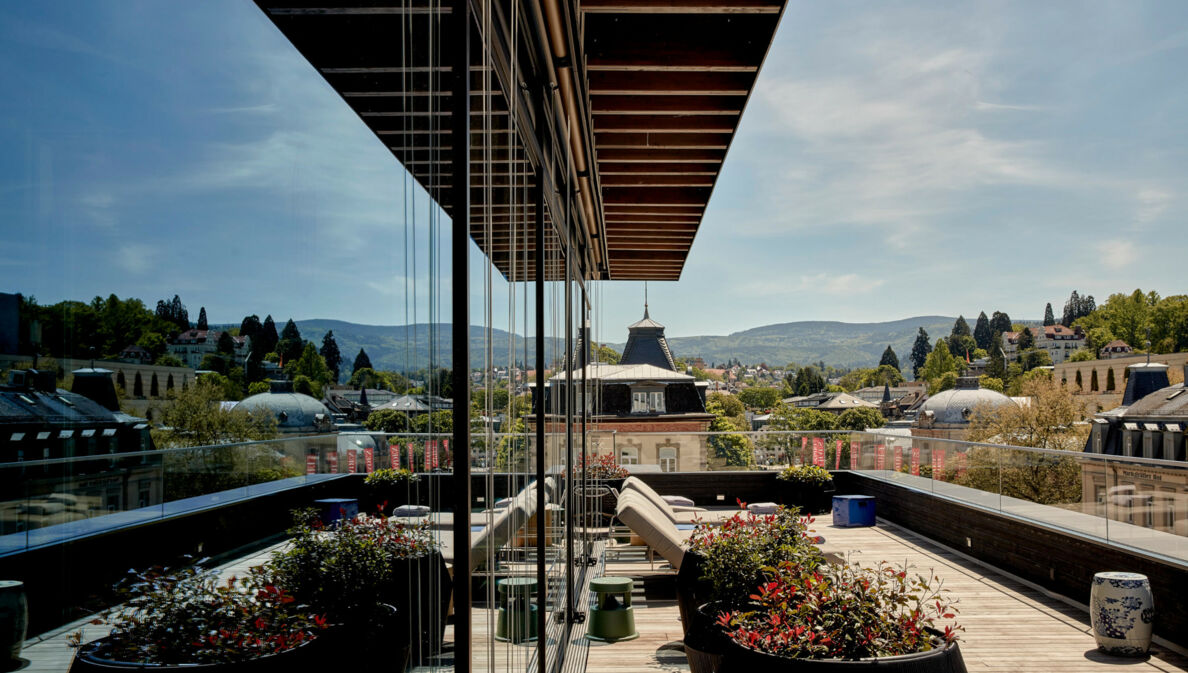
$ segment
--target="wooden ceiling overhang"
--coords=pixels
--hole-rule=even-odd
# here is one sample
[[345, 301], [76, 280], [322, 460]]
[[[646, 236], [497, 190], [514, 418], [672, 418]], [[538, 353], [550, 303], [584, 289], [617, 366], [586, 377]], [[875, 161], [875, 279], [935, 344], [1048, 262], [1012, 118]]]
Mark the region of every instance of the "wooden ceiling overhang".
[[[679, 280], [732, 140], [781, 17], [785, 0], [516, 0], [492, 0], [487, 15], [490, 52], [471, 47], [470, 221], [472, 238], [509, 280], [531, 280], [531, 268], [518, 268], [513, 253], [532, 243], [521, 232], [535, 217], [535, 205], [520, 198], [535, 186], [532, 167], [543, 182], [544, 215], [558, 250], [577, 255], [583, 278], [618, 280]], [[449, 58], [452, 14], [448, 0], [256, 0], [257, 4], [412, 175], [449, 214], [454, 143], [450, 131], [452, 76]], [[553, 254], [548, 276], [563, 269]], [[472, 0], [472, 14], [482, 17], [480, 0]], [[527, 83], [540, 82], [538, 99]], [[512, 39], [511, 24], [519, 25], [518, 39]], [[476, 24], [472, 44], [481, 38]]]

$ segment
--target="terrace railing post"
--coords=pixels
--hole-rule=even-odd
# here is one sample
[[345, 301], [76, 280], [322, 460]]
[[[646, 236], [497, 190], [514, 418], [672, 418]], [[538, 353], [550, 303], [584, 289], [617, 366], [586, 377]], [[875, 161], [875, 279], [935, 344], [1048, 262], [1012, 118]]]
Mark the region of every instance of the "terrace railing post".
[[456, 673], [468, 673], [471, 669], [471, 635], [470, 464], [471, 452], [469, 432], [470, 386], [469, 367], [469, 297], [470, 161], [470, 57], [471, 11], [470, 0], [452, 0], [453, 79], [451, 108], [452, 156], [452, 194], [451, 265], [453, 425], [454, 462], [453, 467], [454, 522], [453, 537], [455, 578], [453, 590], [455, 616], [454, 645]]
[[[572, 301], [572, 250], [565, 250], [565, 281], [565, 359], [567, 371], [566, 382], [565, 421], [566, 426], [565, 435], [566, 448], [565, 465], [566, 474], [565, 493], [565, 503], [566, 585], [565, 589], [566, 601], [565, 605], [566, 643], [569, 639], [569, 626], [574, 620], [575, 608], [573, 599], [574, 573], [572, 510], [574, 478], [573, 459], [573, 433], [574, 377]], [[568, 189], [565, 201], [567, 217], [569, 214]]]
[[[533, 192], [535, 211], [535, 284], [536, 356], [537, 423], [536, 430], [536, 501], [537, 523], [536, 527], [537, 617], [538, 640], [537, 663], [538, 673], [546, 673], [548, 584], [546, 575], [545, 512], [546, 507], [545, 490], [545, 449], [547, 414], [545, 399], [546, 381], [545, 314], [546, 242], [544, 211], [545, 206], [544, 187], [549, 171], [543, 164], [546, 153], [542, 151], [542, 165], [537, 167]], [[548, 136], [543, 125], [545, 119], [543, 93], [539, 85], [532, 88], [533, 105], [536, 109], [537, 131], [543, 149]]]

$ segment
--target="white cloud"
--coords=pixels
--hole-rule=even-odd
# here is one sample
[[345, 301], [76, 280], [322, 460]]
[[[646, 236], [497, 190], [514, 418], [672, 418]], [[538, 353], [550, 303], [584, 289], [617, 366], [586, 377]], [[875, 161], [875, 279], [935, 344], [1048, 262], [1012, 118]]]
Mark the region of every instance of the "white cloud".
[[1116, 271], [1128, 268], [1138, 260], [1139, 252], [1131, 241], [1119, 239], [1101, 241], [1096, 246], [1097, 257], [1104, 266]]
[[139, 275], [150, 271], [154, 266], [154, 260], [158, 252], [155, 247], [144, 244], [128, 244], [120, 247], [116, 252], [115, 260], [118, 266], [128, 273]]
[[1158, 189], [1148, 187], [1139, 190], [1135, 197], [1138, 204], [1136, 218], [1141, 225], [1157, 219], [1166, 211], [1172, 200], [1172, 195]]

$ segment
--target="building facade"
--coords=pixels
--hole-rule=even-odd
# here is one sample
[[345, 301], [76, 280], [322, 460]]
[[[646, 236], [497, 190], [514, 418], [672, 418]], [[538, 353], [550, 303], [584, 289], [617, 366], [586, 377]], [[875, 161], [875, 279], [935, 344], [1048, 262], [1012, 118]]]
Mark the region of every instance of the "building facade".
[[[1054, 364], [1062, 363], [1068, 359], [1074, 351], [1084, 346], [1086, 337], [1079, 327], [1066, 327], [1060, 324], [1028, 328], [1034, 340], [1035, 347], [1048, 352]], [[1020, 332], [1004, 332], [1002, 336], [1002, 348], [1008, 360], [1015, 360], [1019, 354], [1018, 343]]]
[[[218, 330], [204, 330], [192, 329], [180, 333], [169, 343], [168, 348], [170, 353], [181, 360], [186, 366], [196, 369], [200, 368], [203, 360], [206, 356], [218, 353], [218, 342], [222, 333]], [[251, 346], [249, 337], [239, 336], [232, 336], [234, 365], [243, 366]]]

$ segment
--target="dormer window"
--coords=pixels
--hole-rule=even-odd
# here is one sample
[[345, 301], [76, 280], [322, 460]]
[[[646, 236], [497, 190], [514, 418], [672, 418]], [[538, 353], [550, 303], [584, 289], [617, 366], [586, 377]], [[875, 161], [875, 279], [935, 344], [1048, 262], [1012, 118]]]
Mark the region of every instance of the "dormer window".
[[632, 414], [654, 414], [665, 413], [665, 407], [664, 392], [662, 388], [633, 388], [632, 393]]

